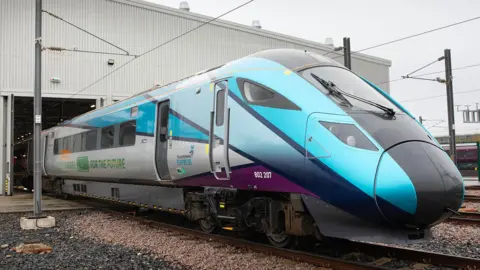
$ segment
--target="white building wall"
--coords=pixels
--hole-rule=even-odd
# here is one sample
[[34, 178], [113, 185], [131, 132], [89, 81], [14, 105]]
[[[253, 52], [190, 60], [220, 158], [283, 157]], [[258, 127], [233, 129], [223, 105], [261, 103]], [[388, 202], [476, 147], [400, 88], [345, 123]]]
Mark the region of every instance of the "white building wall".
[[[158, 84], [162, 85], [214, 66], [266, 49], [277, 48], [293, 48], [304, 49], [322, 54], [332, 49], [328, 46], [234, 23], [223, 21], [215, 21], [134, 61], [107, 78], [87, 88], [85, 88], [134, 57], [124, 56], [82, 53], [78, 52], [58, 52], [47, 50], [43, 52], [43, 60], [42, 89], [45, 96], [85, 98], [106, 97], [108, 102], [130, 96]], [[99, 36], [128, 51], [131, 55], [145, 52], [211, 19], [201, 15], [134, 0], [43, 0], [43, 9]], [[0, 90], [4, 93], [14, 93], [18, 95], [33, 95], [34, 37], [34, 0], [0, 0]], [[56, 47], [114, 53], [124, 52], [83, 32], [49, 15], [43, 13], [43, 45], [47, 47]], [[353, 55], [352, 64], [353, 70], [373, 82], [388, 81], [390, 61], [361, 54]], [[56, 84], [49, 81], [53, 77], [59, 78], [61, 83]], [[108, 59], [114, 59], [116, 63], [112, 66], [107, 65]], [[343, 56], [335, 59], [343, 64]], [[388, 83], [383, 87], [388, 91]]]

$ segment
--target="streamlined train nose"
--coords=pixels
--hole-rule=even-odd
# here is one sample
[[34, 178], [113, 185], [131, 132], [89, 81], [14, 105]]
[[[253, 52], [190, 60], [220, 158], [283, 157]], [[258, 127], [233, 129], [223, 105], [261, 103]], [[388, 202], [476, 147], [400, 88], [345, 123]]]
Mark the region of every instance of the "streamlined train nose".
[[437, 147], [428, 143], [416, 141], [403, 143], [396, 146], [384, 153], [380, 161], [375, 182], [375, 194], [378, 207], [387, 220], [396, 224], [411, 227], [424, 228], [449, 217], [453, 211], [458, 210], [462, 203], [464, 190], [462, 176], [446, 153]]

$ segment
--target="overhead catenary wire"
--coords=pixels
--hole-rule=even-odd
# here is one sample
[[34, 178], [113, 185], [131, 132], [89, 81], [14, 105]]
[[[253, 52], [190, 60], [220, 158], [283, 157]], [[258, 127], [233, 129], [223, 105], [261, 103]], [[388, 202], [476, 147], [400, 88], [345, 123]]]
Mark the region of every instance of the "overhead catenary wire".
[[[351, 55], [359, 53], [365, 51], [380, 47], [398, 42], [416, 37], [423, 35], [441, 30], [455, 26], [469, 22], [480, 19], [480, 16], [462, 21], [455, 23], [432, 29], [415, 34], [400, 38], [390, 41], [386, 42], [376, 45], [372, 46], [356, 51], [352, 52]], [[341, 56], [336, 56], [338, 57], [332, 58], [335, 59]]]
[[440, 120], [438, 120], [434, 122], [438, 122], [430, 126], [426, 127], [427, 129], [435, 127], [441, 124], [442, 123], [446, 121], [443, 119]]
[[134, 61], [160, 48], [186, 35], [204, 26], [209, 24], [214, 21], [228, 14], [245, 6], [254, 1], [255, 0], [251, 0], [244, 3], [214, 18], [203, 23], [198, 26], [191, 29], [153, 48], [126, 62], [117, 68], [96, 80], [80, 90], [76, 92], [67, 98], [71, 98], [86, 90], [96, 84], [108, 77], [129, 64]]
[[[452, 71], [457, 70], [455, 71], [476, 67], [480, 67], [480, 63], [476, 64], [458, 67], [456, 68], [452, 68]], [[432, 72], [419, 74], [414, 77], [422, 77], [424, 76], [436, 74], [443, 73], [446, 71], [444, 70], [440, 70], [442, 71], [438, 71]], [[378, 85], [377, 86], [384, 84], [394, 82], [405, 80], [406, 78], [401, 77], [401, 78], [394, 79], [387, 81], [381, 82], [374, 85]]]
[[343, 47], [341, 46], [339, 47], [333, 48], [332, 50], [327, 52], [323, 54], [322, 55], [322, 56], [326, 56], [330, 54], [331, 53], [333, 53], [340, 54], [336, 52], [339, 51], [343, 49]]
[[439, 121], [444, 121], [444, 119], [423, 119], [424, 122], [432, 121], [436, 121], [434, 122]]
[[[438, 95], [425, 97], [412, 99], [399, 101], [400, 102], [404, 103], [423, 100], [430, 99], [432, 99], [446, 96], [446, 94], [441, 94], [443, 95]], [[455, 92], [452, 94], [457, 95], [463, 94], [480, 91], [480, 89], [475, 89], [466, 91], [459, 92]]]
[[[452, 72], [454, 70], [461, 70], [470, 68], [475, 67], [479, 67], [480, 65], [480, 63], [476, 64], [465, 66], [460, 67], [456, 68], [452, 68]], [[444, 70], [440, 70], [442, 71], [437, 71], [433, 72], [425, 73], [417, 75], [416, 76], [418, 77], [430, 75], [434, 74], [443, 73], [446, 71]]]
[[41, 11], [53, 17], [54, 18], [59, 20], [79, 30], [88, 34], [120, 50], [124, 52], [125, 52], [125, 54], [129, 55], [129, 52], [122, 48], [100, 37], [68, 21], [55, 14], [52, 13], [46, 10], [43, 10]]
[[402, 76], [403, 79], [413, 79], [431, 81], [436, 81], [442, 83], [446, 83], [446, 81], [440, 78], [432, 79], [418, 77], [414, 76], [409, 76], [427, 67], [432, 65], [445, 59], [446, 58], [442, 56], [436, 60], [429, 63], [411, 72], [405, 76]]
[[116, 53], [97, 51], [86, 50], [70, 49], [58, 47], [44, 47], [44, 49], [51, 51], [61, 52], [64, 51], [72, 52], [85, 53], [97, 54], [112, 55], [120, 56], [137, 57], [137, 55], [133, 55], [121, 53]]
[[417, 69], [412, 72], [411, 72], [404, 77], [407, 77], [408, 79], [408, 77], [414, 73], [415, 73], [421, 70], [438, 62], [444, 59], [442, 58], [440, 58], [436, 60], [421, 67]]

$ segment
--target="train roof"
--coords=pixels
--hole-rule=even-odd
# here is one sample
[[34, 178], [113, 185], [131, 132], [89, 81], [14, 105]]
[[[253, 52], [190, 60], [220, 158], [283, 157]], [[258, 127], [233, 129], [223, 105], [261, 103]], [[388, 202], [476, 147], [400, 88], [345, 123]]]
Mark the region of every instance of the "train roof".
[[180, 83], [194, 77], [220, 69], [227, 65], [231, 62], [253, 57], [256, 58], [262, 58], [276, 62], [289, 69], [294, 71], [298, 71], [309, 67], [320, 66], [336, 66], [341, 68], [345, 68], [344, 66], [334, 60], [324, 56], [304, 50], [294, 49], [269, 49], [252, 54], [226, 63], [218, 66], [201, 71], [176, 81], [171, 82], [162, 86], [157, 86], [140, 92], [126, 99], [88, 112], [66, 121], [54, 127], [42, 131], [42, 135], [55, 130], [59, 126], [67, 125], [79, 117], [88, 115], [109, 108], [109, 109], [113, 106], [120, 103], [126, 102], [152, 91], [167, 87], [177, 83]]
[[337, 66], [342, 68], [346, 68], [336, 61], [330, 58], [314, 53], [305, 50], [291, 49], [271, 49], [252, 54], [246, 57], [254, 57], [267, 59], [278, 63], [284, 66], [289, 69], [294, 70], [299, 70], [314, 66], [329, 65]]

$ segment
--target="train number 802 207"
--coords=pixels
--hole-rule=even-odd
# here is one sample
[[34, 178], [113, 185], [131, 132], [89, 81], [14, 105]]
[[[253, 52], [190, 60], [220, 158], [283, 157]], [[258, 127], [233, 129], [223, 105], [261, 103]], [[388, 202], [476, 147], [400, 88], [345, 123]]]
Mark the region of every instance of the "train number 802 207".
[[257, 178], [270, 178], [272, 177], [272, 173], [270, 172], [254, 172], [254, 177]]

